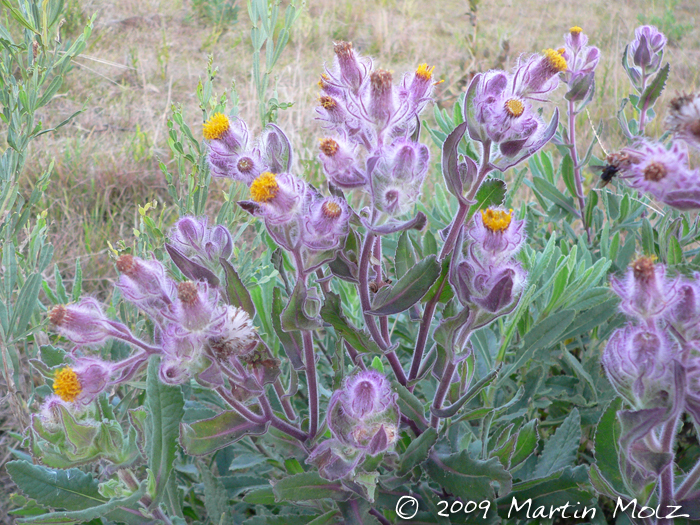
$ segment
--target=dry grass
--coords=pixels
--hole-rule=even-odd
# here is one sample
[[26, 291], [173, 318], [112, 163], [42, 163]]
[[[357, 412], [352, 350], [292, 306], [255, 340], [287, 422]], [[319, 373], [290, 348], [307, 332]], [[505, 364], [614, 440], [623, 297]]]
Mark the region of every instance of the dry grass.
[[[59, 94], [42, 117], [46, 125], [55, 124], [85, 104], [86, 111], [58, 133], [46, 135], [34, 144], [24, 181], [27, 187], [53, 157], [57, 163], [43, 206], [49, 209], [57, 263], [69, 278], [77, 257], [82, 258], [86, 287], [96, 290], [104, 277], [114, 273], [107, 255], [107, 241], [133, 241], [132, 227], [137, 224], [137, 206], [155, 198], [167, 206], [169, 201], [156, 159], [169, 160], [165, 126], [172, 103], [180, 103], [194, 130], [199, 132], [202, 117], [194, 93], [210, 52], [219, 68], [216, 89], [220, 94], [235, 79], [241, 102], [241, 115], [258, 131], [257, 104], [252, 84], [249, 27], [245, 5], [240, 6], [239, 23], [222, 32], [198, 19], [189, 0], [69, 1], [63, 37], [68, 38], [93, 12], [97, 14], [93, 37]], [[279, 114], [279, 125], [291, 135], [300, 167], [315, 159], [320, 128], [314, 118], [316, 83], [323, 62], [332, 60], [332, 41], [351, 40], [362, 53], [373, 55], [380, 66], [394, 70], [396, 77], [424, 62], [437, 65], [435, 73], [446, 81], [437, 90], [436, 103], [449, 109], [474, 73], [496, 67], [512, 67], [518, 55], [561, 46], [566, 29], [579, 24], [604, 54], [598, 71], [598, 94], [589, 108], [594, 122], [604, 121], [602, 138], [609, 150], [621, 141], [614, 115], [619, 101], [628, 91], [628, 82], [619, 63], [622, 50], [632, 35], [639, 13], [663, 15], [664, 2], [595, 0], [587, 2], [518, 0], [482, 2], [475, 19], [471, 18], [468, 1], [435, 0], [311, 0], [304, 11], [274, 73], [280, 101], [294, 101], [294, 107]], [[671, 78], [661, 106], [678, 90], [696, 90], [699, 81], [700, 31], [695, 27], [666, 55], [672, 64]], [[685, 23], [697, 15], [696, 0], [683, 0], [675, 6], [676, 19]], [[584, 121], [579, 132], [585, 141], [591, 138], [590, 127]], [[651, 135], [660, 134], [660, 116], [648, 130]], [[0, 415], [1, 428], [13, 428], [12, 420]], [[211, 213], [218, 211], [217, 192], [212, 192]], [[4, 460], [8, 444], [0, 440], [0, 460]], [[0, 510], [0, 521], [8, 519]]]

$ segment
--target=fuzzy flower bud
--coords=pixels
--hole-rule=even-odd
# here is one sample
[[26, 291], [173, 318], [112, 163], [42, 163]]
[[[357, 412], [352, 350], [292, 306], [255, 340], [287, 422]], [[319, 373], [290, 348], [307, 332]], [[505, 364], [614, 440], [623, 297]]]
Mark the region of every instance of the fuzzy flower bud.
[[79, 303], [75, 304], [55, 306], [48, 314], [50, 321], [61, 335], [65, 337], [75, 344], [83, 346], [88, 345], [96, 345], [104, 343], [108, 338], [128, 334], [128, 329], [122, 324], [109, 320], [102, 311], [100, 304], [94, 298], [83, 298]]
[[633, 65], [643, 70], [647, 75], [652, 72], [658, 69], [661, 63], [664, 48], [667, 42], [666, 36], [653, 26], [646, 25], [635, 28], [635, 38], [629, 46], [628, 55], [631, 59]]
[[567, 62], [564, 56], [565, 49], [545, 49], [542, 55], [534, 55], [523, 62], [519, 61], [514, 74], [514, 89], [513, 93], [522, 98], [533, 98], [538, 100], [558, 87], [559, 79], [559, 74], [567, 70]]
[[674, 354], [671, 343], [662, 332], [642, 327], [637, 327], [630, 324], [626, 328], [616, 330], [608, 342], [602, 357], [602, 363], [609, 380], [618, 392], [622, 396], [636, 408], [651, 408], [650, 404], [656, 406], [664, 406], [669, 403], [669, 397], [673, 392], [673, 377], [669, 366]]
[[392, 143], [384, 152], [371, 175], [375, 208], [392, 216], [399, 216], [408, 212], [420, 195], [423, 182], [429, 166], [429, 151], [427, 146], [400, 137]]
[[392, 392], [389, 382], [383, 375], [375, 371], [363, 371], [346, 379], [343, 389], [336, 391], [331, 398], [328, 410], [328, 424], [335, 437], [342, 442], [375, 455], [388, 449], [397, 440], [400, 414], [396, 401], [397, 395]]
[[336, 57], [338, 71], [340, 79], [347, 88], [353, 92], [357, 92], [361, 85], [366, 74], [366, 67], [358, 61], [358, 56], [350, 42], [339, 42], [334, 45], [334, 50]]
[[305, 182], [290, 174], [284, 173], [277, 175], [266, 171], [253, 181], [250, 188], [250, 193], [254, 207], [257, 211], [256, 215], [260, 215], [269, 223], [278, 225], [283, 224], [295, 219], [303, 209], [303, 204], [307, 197], [307, 186]]
[[265, 168], [257, 151], [246, 152], [248, 141], [248, 129], [246, 123], [238, 118], [231, 119], [220, 113], [216, 113], [204, 124], [203, 131], [204, 137], [208, 142], [209, 151], [208, 160], [212, 175], [216, 177], [225, 177], [244, 182], [248, 185]]
[[391, 72], [381, 69], [373, 71], [370, 75], [370, 91], [369, 114], [375, 121], [378, 127], [383, 127], [390, 119], [394, 110], [394, 105], [393, 80]]
[[222, 225], [218, 225], [212, 228], [207, 228], [207, 217], [198, 218], [187, 216], [180, 219], [175, 223], [170, 232], [170, 240], [172, 245], [185, 255], [206, 264], [207, 263], [218, 266], [220, 256], [227, 260], [233, 252], [233, 243], [231, 235], [227, 228]]
[[632, 263], [625, 275], [621, 278], [611, 277], [611, 288], [621, 299], [620, 310], [627, 315], [645, 321], [663, 316], [670, 312], [680, 298], [678, 291], [678, 279], [670, 280], [665, 277], [665, 266], [661, 264], [654, 264], [653, 258], [641, 257]]
[[214, 314], [218, 300], [218, 294], [216, 290], [210, 289], [207, 281], [200, 281], [196, 283], [190, 281], [186, 281], [177, 284], [177, 299], [173, 305], [174, 315], [168, 317], [189, 332], [207, 333], [212, 327], [212, 323], [220, 317], [215, 318]]
[[358, 168], [356, 161], [357, 156], [356, 152], [356, 148], [352, 148], [340, 139], [329, 138], [325, 138], [320, 140], [320, 151], [319, 158], [322, 164], [324, 171], [330, 182], [342, 189], [350, 189], [363, 186], [368, 182], [365, 173]]
[[164, 266], [155, 259], [148, 261], [125, 253], [117, 259], [116, 267], [121, 274], [116, 286], [120, 290], [123, 296], [133, 304], [145, 311], [155, 316], [159, 310], [171, 304], [176, 292], [175, 283], [166, 274]]
[[315, 198], [310, 205], [308, 213], [303, 219], [302, 242], [306, 247], [312, 250], [326, 250], [337, 249], [345, 238], [348, 232], [350, 212], [346, 202], [338, 197], [331, 196], [323, 198]]

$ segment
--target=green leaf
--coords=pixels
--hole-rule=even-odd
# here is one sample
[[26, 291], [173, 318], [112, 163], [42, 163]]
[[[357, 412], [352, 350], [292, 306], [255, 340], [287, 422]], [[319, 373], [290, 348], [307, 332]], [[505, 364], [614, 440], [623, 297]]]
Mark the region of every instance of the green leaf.
[[560, 341], [562, 335], [575, 317], [575, 312], [572, 310], [565, 310], [551, 315], [533, 327], [525, 336], [522, 350], [518, 350], [518, 356], [515, 362], [506, 368], [498, 383], [500, 383], [514, 373], [526, 362], [531, 359], [535, 352], [540, 349], [549, 347]]
[[426, 428], [425, 415], [425, 408], [422, 402], [412, 393], [405, 387], [396, 381], [392, 381], [392, 388], [399, 396], [397, 401], [400, 409], [401, 414], [412, 420], [418, 427], [422, 429]]
[[670, 63], [666, 63], [666, 65], [661, 68], [652, 81], [645, 89], [641, 96], [637, 106], [640, 111], [645, 111], [651, 108], [664, 90], [666, 81], [668, 77], [670, 69]]
[[383, 352], [366, 331], [357, 328], [343, 315], [340, 296], [332, 292], [327, 294], [320, 313], [323, 320], [331, 324], [338, 335], [342, 337], [359, 352], [363, 353], [382, 354]]
[[577, 216], [579, 213], [575, 206], [573, 199], [564, 195], [550, 182], [542, 178], [534, 177], [532, 181], [535, 187], [540, 193], [544, 197], [561, 208]]
[[233, 525], [234, 522], [229, 510], [230, 509], [228, 492], [219, 479], [210, 470], [207, 466], [200, 465], [200, 470], [202, 474], [202, 480], [204, 484], [204, 500], [207, 516], [212, 523], [220, 525]]
[[147, 444], [149, 467], [154, 475], [156, 487], [156, 493], [151, 495], [153, 499], [153, 504], [157, 504], [166, 488], [168, 479], [175, 461], [177, 448], [177, 440], [179, 433], [179, 425], [184, 413], [184, 400], [179, 386], [170, 386], [163, 384], [159, 379], [158, 374], [160, 358], [156, 355], [152, 355], [149, 361], [146, 385], [146, 407], [149, 413], [149, 421], [147, 437]]
[[619, 459], [619, 450], [618, 446], [620, 435], [620, 427], [617, 417], [617, 412], [622, 408], [622, 397], [617, 397], [609, 403], [598, 422], [595, 433], [595, 447], [594, 452], [596, 460], [596, 464], [601, 474], [607, 482], [611, 485], [613, 489], [624, 494], [626, 490], [624, 481], [620, 472]]
[[[574, 165], [571, 156], [567, 153], [563, 158], [561, 164], [561, 169], [562, 177], [569, 193], [572, 198], [576, 198], [577, 194], [576, 189], [574, 174]], [[593, 193], [596, 193], [592, 191], [589, 195]]]
[[75, 303], [78, 301], [82, 292], [82, 270], [79, 258], [76, 258], [75, 274], [72, 289], [72, 299]]
[[642, 247], [645, 255], [649, 256], [656, 255], [656, 252], [654, 238], [654, 232], [652, 227], [648, 219], [644, 218], [642, 222]]
[[269, 421], [264, 423], [254, 423], [249, 421], [235, 411], [230, 410], [223, 412], [212, 418], [201, 420], [191, 424], [180, 423], [180, 443], [188, 454], [196, 456], [202, 456], [227, 446], [249, 435], [261, 435], [265, 433], [269, 425]]
[[298, 279], [296, 284], [287, 304], [284, 309], [281, 316], [281, 323], [282, 329], [286, 331], [311, 330], [315, 330], [322, 327], [320, 320], [309, 315], [306, 308], [307, 296], [307, 291], [306, 286], [302, 279]]
[[522, 463], [529, 458], [536, 449], [539, 441], [539, 436], [537, 428], [538, 419], [533, 419], [521, 427], [517, 434], [517, 439], [514, 451], [510, 459], [510, 466], [511, 470]]
[[87, 474], [76, 468], [65, 470], [51, 469], [24, 461], [13, 461], [6, 464], [6, 469], [15, 484], [29, 497], [35, 499], [45, 505], [55, 508], [61, 508], [69, 510], [81, 510], [86, 509], [107, 503], [108, 500], [99, 494], [97, 480], [93, 479], [92, 474]]
[[415, 265], [416, 261], [415, 251], [414, 250], [407, 231], [403, 231], [399, 238], [395, 254], [395, 275], [397, 279], [401, 278]]
[[284, 307], [280, 288], [276, 287], [273, 290], [272, 314], [271, 318], [274, 329], [285, 353], [289, 359], [292, 366], [295, 370], [301, 370], [305, 369], [303, 358], [303, 345], [300, 332], [296, 331], [287, 332], [282, 329], [281, 316]]
[[74, 523], [79, 523], [94, 520], [98, 520], [103, 516], [110, 520], [130, 523], [135, 517], [138, 522], [143, 522], [143, 518], [140, 519], [135, 516], [128, 514], [122, 509], [127, 508], [134, 510], [138, 509], [140, 506], [138, 502], [144, 495], [146, 491], [145, 482], [137, 491], [125, 498], [116, 498], [112, 499], [106, 503], [83, 510], [56, 512], [46, 515], [22, 519], [18, 520], [18, 523], [27, 523], [47, 525]]
[[36, 306], [40, 286], [41, 288], [42, 278], [40, 274], [34, 273], [26, 280], [18, 296], [12, 318], [10, 322], [10, 327], [14, 327], [17, 331], [16, 336], [18, 337], [25, 333], [25, 331]]
[[318, 473], [314, 472], [308, 472], [287, 477], [277, 481], [272, 481], [273, 486], [272, 490], [275, 497], [275, 502], [292, 501], [307, 501], [327, 498], [339, 501], [347, 500], [351, 495], [339, 482], [331, 482], [320, 477]]
[[683, 251], [681, 246], [677, 238], [673, 235], [668, 235], [667, 261], [668, 265], [675, 265], [683, 263]]
[[226, 294], [229, 304], [241, 308], [247, 312], [252, 320], [255, 316], [255, 306], [247, 289], [244, 285], [234, 267], [225, 258], [220, 258], [220, 263], [224, 270], [226, 286]]
[[[406, 310], [419, 301], [428, 291], [440, 274], [441, 266], [434, 255], [430, 255], [415, 265], [391, 287], [383, 288], [375, 297], [370, 314], [380, 316], [392, 315]], [[380, 293], [387, 288], [389, 292]]]
[[424, 464], [426, 472], [430, 478], [455, 496], [475, 501], [494, 499], [494, 490], [492, 486], [493, 481], [499, 483], [499, 494], [504, 495], [510, 492], [513, 477], [504, 469], [498, 458], [491, 458], [486, 461], [472, 459], [466, 449], [459, 453], [450, 455], [440, 455], [434, 452]]
[[468, 218], [472, 217], [478, 210], [485, 209], [491, 206], [496, 206], [501, 205], [505, 197], [507, 187], [505, 182], [503, 180], [492, 178], [487, 178], [479, 188], [475, 197], [476, 203], [472, 205], [468, 213]]
[[581, 422], [579, 413], [577, 408], [574, 408], [554, 434], [546, 442], [542, 453], [538, 460], [534, 475], [535, 478], [543, 478], [559, 470], [571, 465], [575, 462], [581, 438]]
[[430, 452], [437, 441], [438, 437], [436, 429], [430, 427], [417, 438], [410, 443], [406, 450], [402, 455], [396, 475], [402, 477], [419, 464], [426, 460]]

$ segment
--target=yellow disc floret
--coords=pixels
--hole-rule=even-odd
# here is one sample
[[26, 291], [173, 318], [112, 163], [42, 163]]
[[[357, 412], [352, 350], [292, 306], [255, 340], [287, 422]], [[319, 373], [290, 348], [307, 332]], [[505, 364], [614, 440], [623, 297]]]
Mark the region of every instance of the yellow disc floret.
[[206, 140], [212, 140], [221, 138], [225, 132], [229, 129], [230, 122], [227, 116], [221, 113], [215, 113], [203, 126], [203, 135]]
[[507, 212], [503, 210], [492, 209], [490, 208], [486, 210], [481, 210], [482, 221], [485, 227], [492, 232], [503, 232], [508, 228], [511, 222], [513, 210], [511, 209]]
[[569, 29], [570, 34], [574, 35], [574, 36], [579, 34], [583, 31], [581, 27], [575, 26]]
[[416, 71], [416, 76], [426, 81], [432, 80], [433, 69], [434, 71], [435, 66], [429, 67], [427, 63], [424, 63], [419, 65]]
[[73, 402], [81, 392], [82, 388], [77, 375], [73, 369], [68, 367], [59, 370], [55, 373], [53, 387], [55, 393], [64, 401], [69, 402]]
[[560, 53], [560, 50], [548, 49], [544, 50], [545, 58], [549, 65], [554, 71], [559, 72], [563, 71], [567, 69], [567, 65], [566, 61], [562, 55], [563, 51], [563, 47]]
[[255, 202], [262, 203], [266, 203], [275, 198], [279, 190], [279, 186], [273, 173], [267, 172], [263, 172], [253, 181], [250, 187], [251, 197]]
[[523, 102], [517, 99], [510, 99], [505, 102], [505, 108], [508, 114], [513, 117], [519, 117], [524, 111], [524, 106]]

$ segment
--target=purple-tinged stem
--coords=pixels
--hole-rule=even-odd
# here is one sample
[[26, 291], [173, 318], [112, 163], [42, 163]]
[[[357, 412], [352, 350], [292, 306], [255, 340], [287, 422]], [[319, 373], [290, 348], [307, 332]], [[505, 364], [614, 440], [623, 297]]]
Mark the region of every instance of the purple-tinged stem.
[[[456, 365], [450, 361], [446, 366], [441, 379], [433, 401], [433, 408], [440, 409], [448, 391], [451, 383], [452, 378], [456, 369]], [[430, 423], [432, 427], [437, 429], [440, 418], [433, 414], [431, 414], [431, 419]]]
[[394, 351], [388, 351], [390, 343], [384, 340], [376, 325], [374, 317], [368, 313], [371, 309], [371, 304], [369, 295], [368, 276], [370, 254], [373, 249], [375, 235], [368, 231], [363, 244], [359, 265], [359, 290], [361, 305], [365, 321], [371, 335], [380, 348], [384, 351], [387, 358], [399, 382], [405, 386], [407, 382], [406, 376], [398, 357]]
[[[426, 305], [414, 351], [408, 380], [416, 379], [424, 353], [428, 335], [439, 299], [445, 284], [444, 280], [441, 287]], [[470, 205], [460, 201], [458, 212], [450, 227], [449, 232], [439, 256], [439, 260], [445, 259], [454, 249], [457, 237], [468, 213]], [[488, 141], [483, 144], [483, 150], [477, 179], [464, 199], [468, 202], [473, 201], [481, 185], [488, 174], [492, 169], [490, 162], [491, 143]]]
[[[646, 123], [646, 111], [648, 108], [648, 104], [645, 102], [640, 114], [639, 127], [639, 133], [641, 136], [644, 132]], [[646, 88], [647, 79], [646, 72], [646, 67], [642, 65], [642, 83], [640, 93], [640, 97], [644, 92]]]
[[296, 420], [297, 417], [288, 397], [286, 397], [286, 393], [278, 377], [278, 379], [273, 383], [273, 387], [287, 418], [292, 421]]
[[[680, 413], [665, 424], [662, 430], [661, 441], [662, 450], [671, 454], [673, 458], [670, 463], [661, 473], [659, 477], [660, 485], [659, 498], [660, 512], [665, 512], [663, 516], [668, 515], [669, 508], [674, 502], [674, 463], [675, 457], [674, 450], [674, 439], [676, 426]], [[673, 520], [659, 517], [657, 520], [657, 525], [672, 525]]]
[[257, 414], [253, 412], [240, 402], [231, 396], [223, 387], [216, 388], [216, 390], [223, 399], [236, 411], [245, 418], [254, 423], [261, 424], [266, 422], [269, 420], [266, 416]]
[[391, 525], [391, 522], [384, 517], [379, 511], [373, 508], [368, 512], [372, 515], [383, 525]]
[[269, 420], [271, 425], [281, 431], [302, 442], [305, 442], [309, 436], [301, 430], [277, 417], [273, 412], [268, 399], [263, 395], [258, 398], [258, 400], [267, 420]]
[[316, 370], [315, 355], [312, 335], [310, 331], [302, 331], [302, 335], [304, 351], [308, 391], [309, 411], [309, 438], [313, 439], [316, 435], [318, 429], [319, 413], [318, 379]]
[[363, 370], [366, 370], [366, 366], [360, 356], [358, 351], [348, 342], [344, 341], [345, 347], [353, 363], [358, 366]]
[[575, 121], [576, 115], [574, 101], [569, 101], [568, 106], [569, 136], [569, 143], [568, 145], [570, 150], [574, 168], [574, 179], [581, 219], [586, 232], [589, 244], [592, 242], [590, 227], [586, 222], [585, 211], [586, 206], [582, 183], [581, 168], [579, 161], [576, 144], [576, 136]]
[[[375, 237], [374, 250], [374, 257], [378, 263], [374, 267], [375, 278], [374, 279], [378, 289], [384, 285], [384, 281], [382, 273], [381, 263], [383, 255], [382, 248], [382, 241], [380, 236]], [[385, 341], [389, 344], [391, 343], [388, 325], [388, 316], [380, 316], [379, 319], [380, 330]]]

